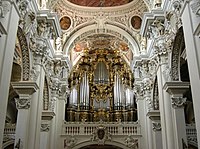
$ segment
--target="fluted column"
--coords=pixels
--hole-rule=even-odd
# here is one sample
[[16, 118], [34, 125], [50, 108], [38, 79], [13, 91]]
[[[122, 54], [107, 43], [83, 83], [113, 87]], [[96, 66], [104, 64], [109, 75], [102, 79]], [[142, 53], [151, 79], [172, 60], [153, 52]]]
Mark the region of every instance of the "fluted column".
[[[16, 37], [18, 24], [19, 18], [19, 14], [18, 9], [14, 1], [7, 0], [3, 0], [2, 2], [1, 0], [0, 8], [3, 8], [3, 13], [1, 10], [0, 21], [0, 48], [0, 93], [1, 97], [0, 102], [1, 102], [0, 107], [0, 148], [2, 148], [3, 138], [4, 127], [6, 116], [7, 105], [9, 90], [11, 73], [12, 69], [12, 65], [14, 53]], [[14, 24], [11, 22], [15, 22]]]
[[17, 122], [16, 129], [15, 142], [15, 146], [19, 146], [21, 148], [28, 149], [28, 140], [29, 132], [28, 130], [32, 128], [30, 127], [29, 126], [29, 119], [31, 116], [30, 111], [31, 99], [31, 95], [38, 89], [38, 85], [34, 82], [13, 82], [12, 85], [14, 89], [17, 93], [19, 96], [20, 97], [14, 100], [16, 100], [16, 104], [18, 111]]
[[[189, 72], [190, 78], [191, 87], [193, 102], [194, 109], [195, 119], [196, 128], [200, 128], [200, 119], [199, 115], [200, 111], [199, 105], [200, 105], [199, 95], [200, 81], [200, 51], [199, 49], [200, 45], [200, 41], [199, 37], [200, 37], [199, 27], [200, 23], [199, 0], [184, 0], [182, 6], [181, 16], [184, 34], [186, 50], [187, 59]], [[198, 148], [200, 148], [200, 129], [197, 129], [197, 136]]]
[[171, 96], [172, 108], [173, 106], [172, 111], [173, 121], [172, 121], [174, 125], [174, 137], [177, 141], [175, 143], [175, 149], [177, 149], [184, 148], [183, 144], [184, 142], [187, 146], [186, 128], [185, 118], [184, 109], [184, 105], [186, 101], [186, 98], [183, 98], [183, 94], [189, 89], [189, 83], [187, 82], [181, 82], [178, 81], [174, 82], [166, 82], [164, 87], [166, 90], [166, 91], [170, 93]]

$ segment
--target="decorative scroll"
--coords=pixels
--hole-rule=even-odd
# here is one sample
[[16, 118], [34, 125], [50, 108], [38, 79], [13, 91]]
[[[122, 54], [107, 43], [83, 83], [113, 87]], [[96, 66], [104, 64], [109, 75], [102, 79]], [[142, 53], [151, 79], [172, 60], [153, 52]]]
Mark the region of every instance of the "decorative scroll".
[[22, 65], [23, 63], [22, 68], [23, 68], [22, 70], [23, 76], [22, 80], [24, 81], [28, 81], [30, 76], [30, 67], [29, 52], [26, 38], [23, 31], [19, 26], [18, 28], [18, 30], [17, 34], [19, 41], [22, 53]]

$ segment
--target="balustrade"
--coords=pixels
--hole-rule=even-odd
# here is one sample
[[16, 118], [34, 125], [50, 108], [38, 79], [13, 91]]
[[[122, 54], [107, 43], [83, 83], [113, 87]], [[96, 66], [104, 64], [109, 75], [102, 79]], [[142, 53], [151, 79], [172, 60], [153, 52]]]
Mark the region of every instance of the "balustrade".
[[104, 123], [96, 122], [86, 122], [82, 123], [70, 122], [64, 122], [64, 135], [91, 135], [97, 128], [101, 126], [106, 128], [109, 134], [114, 135], [140, 135], [140, 125], [136, 122], [123, 123], [115, 122], [102, 122]]

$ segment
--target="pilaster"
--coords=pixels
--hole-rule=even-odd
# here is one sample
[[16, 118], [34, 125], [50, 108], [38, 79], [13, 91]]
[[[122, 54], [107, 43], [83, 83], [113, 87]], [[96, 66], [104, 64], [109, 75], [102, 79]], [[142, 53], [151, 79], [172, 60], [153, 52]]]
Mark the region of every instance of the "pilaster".
[[162, 147], [162, 136], [161, 131], [162, 127], [161, 129], [161, 125], [160, 121], [156, 121], [158, 122], [152, 122], [153, 136], [153, 145], [154, 149], [161, 149]]
[[[14, 1], [5, 0], [1, 0], [0, 9], [0, 46], [0, 93], [1, 97], [0, 102], [1, 102], [0, 107], [0, 148], [2, 148], [3, 137], [4, 127], [6, 117], [6, 113], [8, 97], [9, 92], [10, 80], [11, 75], [13, 58], [15, 46], [16, 37], [18, 25], [19, 18], [19, 14], [18, 9]], [[15, 24], [11, 23], [15, 21]]]
[[189, 85], [191, 85], [187, 82], [173, 81], [175, 82], [166, 82], [164, 86], [164, 89], [171, 95], [172, 111], [173, 121], [172, 121], [174, 129], [174, 137], [177, 141], [175, 143], [175, 149], [179, 149], [184, 147], [183, 144], [184, 142], [187, 146], [186, 128], [185, 118], [184, 111], [184, 105], [186, 101], [186, 98], [183, 97], [183, 94], [189, 89]]
[[[199, 36], [200, 34], [200, 28], [199, 1], [197, 0], [185, 0], [182, 5], [181, 12], [181, 16], [184, 34], [186, 50], [188, 66], [190, 76], [190, 80], [192, 93], [194, 110], [195, 118], [196, 128], [200, 128], [200, 119], [199, 115], [200, 111], [199, 105], [200, 105], [199, 95], [200, 81], [200, 50], [199, 52], [200, 42]], [[197, 129], [198, 147], [199, 149], [200, 147], [200, 129]]]
[[50, 147], [50, 135], [51, 121], [47, 120], [42, 120], [41, 124], [40, 133], [40, 139], [41, 137], [40, 142], [40, 149], [49, 149]]
[[36, 82], [14, 82], [13, 81], [12, 86], [19, 96], [19, 98], [15, 99], [16, 104], [18, 111], [17, 122], [16, 129], [15, 142], [15, 146], [23, 147], [24, 148], [28, 148], [28, 134], [29, 136], [28, 130], [30, 129], [29, 125], [30, 111], [31, 100], [31, 96], [38, 88], [38, 84], [37, 86]]

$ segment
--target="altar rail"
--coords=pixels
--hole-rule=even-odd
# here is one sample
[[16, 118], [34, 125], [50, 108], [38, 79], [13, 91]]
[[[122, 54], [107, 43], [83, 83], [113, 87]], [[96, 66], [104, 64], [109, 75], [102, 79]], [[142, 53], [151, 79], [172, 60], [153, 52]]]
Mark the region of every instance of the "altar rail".
[[64, 122], [64, 132], [62, 132], [66, 135], [90, 135], [94, 132], [96, 128], [102, 126], [106, 128], [108, 132], [112, 135], [141, 135], [140, 126], [137, 122], [126, 122], [128, 123], [120, 122], [102, 122], [104, 123], [96, 122], [86, 122], [82, 123], [74, 122]]

